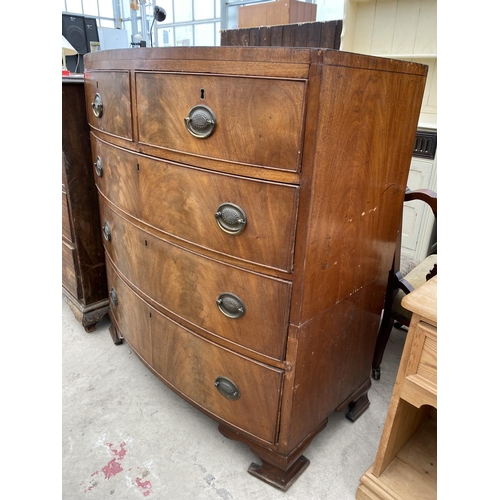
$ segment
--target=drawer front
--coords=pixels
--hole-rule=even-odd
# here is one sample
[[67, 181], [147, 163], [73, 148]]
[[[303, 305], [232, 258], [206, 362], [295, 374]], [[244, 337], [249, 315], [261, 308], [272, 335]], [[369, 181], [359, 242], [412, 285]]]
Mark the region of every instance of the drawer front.
[[[141, 155], [132, 154], [93, 138], [95, 161], [99, 158], [102, 166], [101, 177], [95, 177], [99, 188], [105, 196], [121, 209], [162, 231], [206, 248], [242, 259], [289, 272], [292, 266], [298, 201], [298, 187], [241, 178], [157, 160]], [[233, 224], [241, 216], [245, 222]]]
[[71, 246], [63, 241], [62, 244], [62, 283], [65, 287], [75, 298], [79, 298], [78, 293], [77, 280], [75, 268], [75, 250], [73, 246]]
[[[116, 305], [111, 299], [110, 304], [111, 314], [124, 337], [145, 361], [160, 375], [163, 380], [188, 400], [200, 406], [217, 418], [271, 443], [275, 441], [283, 372], [235, 354], [200, 337], [164, 316], [144, 302], [110, 269], [108, 273], [108, 282], [116, 293]], [[217, 378], [222, 383], [221, 392], [217, 389], [216, 382]], [[228, 383], [218, 377], [224, 377], [235, 385]], [[222, 391], [223, 387], [230, 390]]]
[[[85, 92], [87, 107], [87, 118], [90, 126], [102, 131], [118, 137], [130, 140], [132, 139], [132, 121], [130, 76], [128, 71], [115, 71], [111, 72], [101, 71], [85, 73]], [[99, 116], [97, 117], [93, 110], [93, 104], [99, 104], [99, 102], [103, 105], [100, 114], [98, 106], [94, 107]]]
[[189, 251], [146, 233], [113, 212], [101, 197], [101, 211], [103, 224], [108, 226], [111, 236], [109, 240], [103, 239], [106, 251], [114, 264], [127, 279], [155, 302], [194, 325], [232, 342], [276, 359], [283, 359], [288, 320], [291, 286], [289, 282], [269, 277], [224, 264]]
[[67, 196], [65, 192], [62, 192], [62, 236], [66, 238], [69, 242], [73, 241], [70, 222], [69, 217], [69, 213]]
[[[91, 141], [93, 154], [94, 170], [94, 178], [99, 190], [113, 203], [121, 209], [132, 216], [140, 219], [141, 215], [141, 201], [140, 197], [138, 164], [136, 156], [122, 149], [113, 147], [97, 139], [92, 134]], [[100, 168], [100, 175], [96, 174]]]
[[[207, 75], [185, 75], [162, 73], [136, 73], [137, 94], [141, 96], [137, 105], [139, 142], [168, 149], [216, 159], [268, 167], [288, 171], [298, 171], [302, 152], [302, 135], [304, 118], [305, 82], [288, 80]], [[210, 132], [209, 136], [199, 138], [188, 131], [190, 125], [197, 134], [205, 135]], [[215, 121], [215, 127], [207, 122], [207, 116]], [[208, 107], [213, 115], [207, 114], [206, 109], [199, 106]], [[187, 126], [185, 119], [189, 117], [193, 118]]]
[[431, 325], [421, 322], [417, 326], [417, 335], [423, 337], [423, 341], [422, 348], [416, 371], [417, 375], [421, 376], [430, 382], [437, 385], [437, 329]]
[[150, 327], [150, 315], [152, 308], [145, 302], [139, 299], [125, 283], [119, 278], [111, 266], [107, 265], [106, 268], [108, 288], [110, 312], [114, 324], [117, 326], [129, 345], [141, 356], [148, 365], [152, 366], [152, 347]]

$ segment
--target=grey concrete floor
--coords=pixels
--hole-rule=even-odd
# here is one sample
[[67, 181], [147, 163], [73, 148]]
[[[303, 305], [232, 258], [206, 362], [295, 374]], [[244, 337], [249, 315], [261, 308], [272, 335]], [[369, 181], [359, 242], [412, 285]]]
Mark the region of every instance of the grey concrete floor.
[[247, 473], [250, 462], [260, 462], [245, 445], [227, 439], [218, 432], [217, 423], [197, 410], [169, 389], [150, 372], [125, 342], [119, 346], [114, 345], [108, 331], [110, 324], [108, 315], [102, 319], [93, 333], [86, 333], [63, 299], [62, 308], [62, 500], [141, 499], [156, 500], [276, 500], [345, 500], [354, 499], [360, 477], [373, 462], [384, 424], [405, 337], [404, 333], [394, 329], [384, 357], [381, 381], [373, 381], [369, 392], [370, 408], [353, 424], [345, 418], [345, 412], [332, 414], [325, 430], [318, 434], [303, 454], [312, 462], [286, 493], [266, 484]]

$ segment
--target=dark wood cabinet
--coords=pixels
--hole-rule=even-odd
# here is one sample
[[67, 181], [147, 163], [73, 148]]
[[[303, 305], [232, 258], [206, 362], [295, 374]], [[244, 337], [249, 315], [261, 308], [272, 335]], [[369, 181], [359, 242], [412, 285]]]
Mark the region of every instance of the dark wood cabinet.
[[285, 491], [310, 462], [302, 454], [315, 435], [325, 427], [329, 413], [343, 410], [353, 422], [367, 409], [372, 357], [384, 298], [387, 276], [392, 263], [426, 75], [425, 65], [319, 49], [242, 47], [194, 48], [178, 47], [105, 51], [85, 55], [85, 92], [106, 257], [113, 339], [118, 345], [124, 338], [150, 370], [170, 388], [218, 422], [221, 434], [247, 444], [263, 463], [250, 465], [249, 472]]
[[92, 157], [90, 146], [89, 128], [86, 116], [86, 111], [83, 74], [62, 78], [62, 287], [63, 295], [76, 317], [80, 321], [87, 332], [91, 332], [102, 317], [108, 312], [109, 306], [103, 246], [102, 246], [97, 192], [93, 178]]

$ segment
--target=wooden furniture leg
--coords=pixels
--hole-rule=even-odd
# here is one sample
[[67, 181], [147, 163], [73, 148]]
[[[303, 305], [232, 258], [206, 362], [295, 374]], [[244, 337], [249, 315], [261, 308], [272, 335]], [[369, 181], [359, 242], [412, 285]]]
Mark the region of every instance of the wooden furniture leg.
[[262, 464], [251, 463], [248, 469], [250, 474], [283, 491], [287, 491], [294, 482], [306, 469], [310, 462], [302, 453], [316, 435], [326, 427], [327, 419], [325, 419], [318, 428], [288, 455], [283, 455], [248, 440], [243, 436], [236, 432], [225, 427], [221, 424], [218, 428], [220, 433], [229, 439], [239, 441], [247, 445], [261, 460]]
[[[368, 408], [370, 404], [368, 397], [368, 391], [371, 386], [371, 380], [369, 377], [349, 399], [348, 406], [348, 411], [345, 417], [352, 422], [355, 422]], [[339, 407], [336, 411], [341, 411], [345, 406], [345, 404]]]

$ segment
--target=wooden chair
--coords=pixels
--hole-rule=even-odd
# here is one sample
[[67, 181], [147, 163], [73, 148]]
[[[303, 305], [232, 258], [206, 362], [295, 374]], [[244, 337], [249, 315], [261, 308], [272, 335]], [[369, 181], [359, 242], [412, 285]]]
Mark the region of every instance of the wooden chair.
[[[385, 303], [378, 334], [372, 364], [372, 377], [376, 380], [380, 380], [380, 367], [383, 357], [393, 326], [397, 328], [408, 327], [411, 319], [411, 312], [402, 307], [401, 302], [403, 297], [432, 277], [437, 274], [437, 249], [410, 271], [404, 278], [400, 272], [401, 244], [401, 231], [400, 231], [391, 271], [389, 273]], [[437, 220], [437, 194], [430, 189], [409, 190], [407, 187], [404, 202], [419, 200], [428, 204]]]

